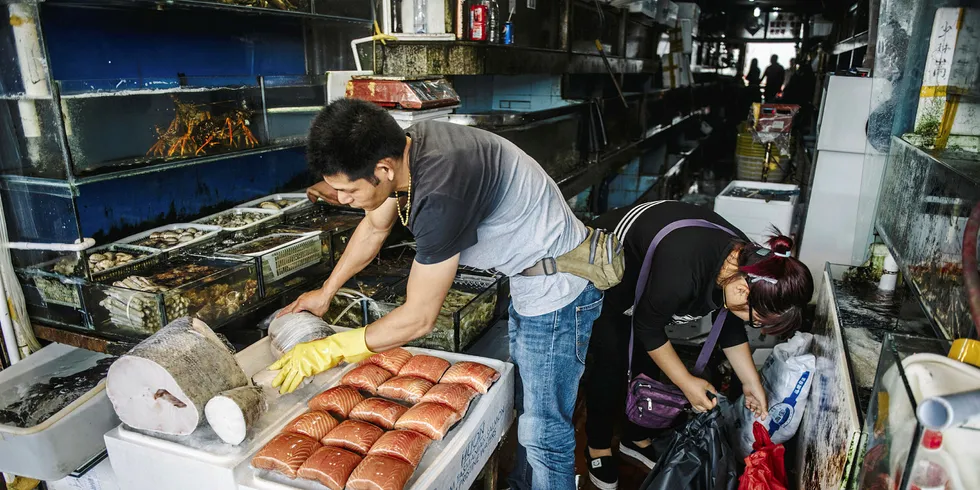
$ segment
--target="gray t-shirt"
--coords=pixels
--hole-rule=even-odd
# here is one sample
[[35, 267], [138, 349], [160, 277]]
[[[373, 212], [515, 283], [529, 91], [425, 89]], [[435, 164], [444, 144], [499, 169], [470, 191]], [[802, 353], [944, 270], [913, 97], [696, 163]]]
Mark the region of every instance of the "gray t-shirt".
[[548, 276], [524, 277], [520, 272], [545, 257], [556, 257], [573, 249], [586, 238], [586, 226], [576, 218], [562, 196], [558, 187], [537, 162], [510, 141], [487, 131], [449, 123], [430, 121], [411, 126], [406, 132], [412, 139], [409, 161], [412, 184], [412, 202], [409, 227], [417, 242], [416, 260], [423, 264], [440, 263], [459, 253], [461, 265], [484, 269], [494, 269], [511, 277], [511, 291], [514, 309], [523, 316], [536, 316], [552, 312], [569, 304], [585, 289], [587, 280], [565, 273]]

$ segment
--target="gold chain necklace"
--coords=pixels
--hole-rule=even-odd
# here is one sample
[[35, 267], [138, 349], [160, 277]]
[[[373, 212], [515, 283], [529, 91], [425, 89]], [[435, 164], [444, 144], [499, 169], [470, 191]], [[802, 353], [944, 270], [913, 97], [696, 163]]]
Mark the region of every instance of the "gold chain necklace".
[[407, 204], [405, 208], [405, 214], [406, 215], [402, 216], [402, 207], [400, 203], [400, 198], [397, 198], [396, 205], [398, 216], [402, 224], [407, 227], [409, 221], [411, 206], [411, 193], [412, 191], [411, 176], [409, 172], [408, 183]]

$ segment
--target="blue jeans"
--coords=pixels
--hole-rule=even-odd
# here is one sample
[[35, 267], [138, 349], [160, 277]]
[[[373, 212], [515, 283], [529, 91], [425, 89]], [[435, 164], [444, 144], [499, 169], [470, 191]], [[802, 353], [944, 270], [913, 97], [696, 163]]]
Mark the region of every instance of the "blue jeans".
[[509, 332], [511, 357], [517, 367], [517, 382], [515, 400], [518, 416], [518, 452], [514, 470], [509, 479], [511, 488], [542, 490], [553, 489], [570, 490], [575, 488], [575, 436], [572, 420], [580, 379], [583, 373], [593, 324], [601, 312], [603, 294], [590, 283], [575, 301], [554, 312], [534, 317], [520, 316], [511, 305], [509, 312]]

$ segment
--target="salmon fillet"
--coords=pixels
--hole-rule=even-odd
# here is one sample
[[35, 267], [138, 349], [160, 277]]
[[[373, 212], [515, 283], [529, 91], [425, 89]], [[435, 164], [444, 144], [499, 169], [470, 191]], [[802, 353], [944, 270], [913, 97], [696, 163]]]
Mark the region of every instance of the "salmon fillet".
[[359, 365], [373, 364], [383, 368], [388, 371], [393, 375], [397, 375], [399, 371], [413, 356], [410, 352], [402, 348], [398, 347], [375, 355], [361, 362]]
[[260, 450], [252, 460], [252, 466], [256, 468], [277, 471], [292, 479], [296, 478], [298, 470], [302, 465], [315, 451], [321, 447], [320, 443], [315, 440], [303, 435], [288, 433], [279, 433], [269, 443]]
[[427, 447], [433, 441], [426, 436], [417, 432], [406, 430], [394, 430], [385, 433], [371, 448], [368, 455], [378, 455], [391, 457], [405, 461], [415, 467], [419, 464]]
[[461, 415], [449, 407], [436, 403], [419, 403], [407, 411], [395, 424], [395, 428], [419, 432], [433, 440], [441, 440], [455, 423], [461, 419]]
[[340, 423], [328, 413], [321, 411], [309, 411], [297, 417], [290, 422], [283, 428], [282, 432], [304, 435], [318, 441], [324, 437]]
[[379, 395], [389, 398], [406, 401], [411, 404], [418, 403], [428, 390], [433, 387], [433, 383], [424, 379], [412, 376], [397, 376], [380, 385], [377, 390]]
[[429, 402], [438, 403], [452, 409], [464, 417], [470, 403], [479, 393], [468, 385], [456, 383], [439, 383], [434, 386], [422, 397], [421, 402]]
[[346, 420], [340, 424], [328, 434], [322, 441], [323, 445], [343, 448], [361, 455], [365, 455], [373, 444], [381, 437], [384, 432], [382, 429], [369, 423], [355, 420]]
[[364, 458], [354, 471], [347, 483], [347, 489], [352, 490], [399, 490], [403, 489], [408, 480], [412, 476], [414, 469], [410, 464], [394, 458], [378, 455], [371, 455]]
[[482, 394], [486, 394], [491, 386], [500, 376], [496, 370], [483, 364], [466, 361], [454, 364], [445, 374], [440, 381], [444, 383], [459, 383], [468, 385]]
[[368, 422], [384, 429], [389, 430], [393, 428], [395, 422], [407, 411], [407, 407], [392, 401], [381, 398], [369, 398], [357, 405], [350, 413], [350, 419]]
[[354, 387], [341, 385], [327, 390], [316, 396], [307, 403], [311, 410], [324, 411], [333, 413], [343, 418], [347, 418], [351, 409], [359, 403], [364, 400], [364, 396]]
[[373, 394], [377, 394], [377, 387], [393, 376], [390, 372], [374, 364], [366, 364], [350, 371], [342, 377], [341, 384], [355, 387]]
[[417, 355], [410, 359], [401, 369], [397, 374], [401, 376], [413, 376], [428, 380], [433, 383], [438, 383], [443, 375], [450, 366], [449, 362], [441, 358], [425, 355]]
[[335, 447], [326, 446], [318, 449], [300, 468], [297, 473], [300, 478], [317, 481], [331, 490], [343, 490], [352, 472], [362, 460], [362, 457], [354, 453]]

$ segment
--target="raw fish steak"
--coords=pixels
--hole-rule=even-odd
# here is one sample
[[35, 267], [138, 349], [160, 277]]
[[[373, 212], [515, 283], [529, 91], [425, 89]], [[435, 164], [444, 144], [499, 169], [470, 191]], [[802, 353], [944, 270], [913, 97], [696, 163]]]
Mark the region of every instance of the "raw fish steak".
[[298, 470], [303, 464], [322, 444], [306, 436], [289, 433], [282, 433], [277, 435], [264, 447], [260, 450], [252, 460], [252, 466], [256, 468], [277, 471], [292, 479], [296, 478]]
[[397, 375], [402, 367], [413, 357], [411, 353], [403, 348], [397, 347], [381, 353], [376, 354], [366, 360], [362, 361], [361, 365], [368, 364], [374, 364], [387, 370], [393, 375]]
[[347, 418], [350, 411], [356, 405], [364, 400], [364, 396], [355, 387], [342, 385], [327, 390], [316, 396], [308, 402], [308, 406], [312, 410], [326, 411], [337, 415], [343, 418]]
[[410, 376], [398, 376], [385, 382], [378, 387], [378, 394], [385, 397], [405, 401], [411, 404], [415, 404], [419, 402], [426, 392], [433, 387], [433, 383], [421, 378]]
[[420, 433], [434, 440], [441, 440], [450, 429], [461, 417], [455, 410], [437, 403], [421, 403], [409, 409], [395, 424], [396, 429], [412, 430]]
[[392, 457], [402, 460], [410, 464], [414, 467], [417, 467], [426, 449], [432, 440], [426, 436], [417, 432], [406, 430], [394, 430], [385, 433], [371, 448], [368, 455], [378, 455]]
[[401, 369], [398, 374], [402, 376], [413, 376], [422, 378], [434, 383], [438, 383], [443, 375], [450, 366], [449, 362], [441, 358], [425, 355], [417, 355], [408, 361]]
[[350, 475], [358, 464], [362, 461], [362, 457], [354, 453], [335, 447], [325, 446], [318, 449], [300, 468], [297, 474], [302, 478], [317, 481], [332, 490], [343, 490]]
[[343, 448], [361, 455], [365, 455], [370, 448], [382, 435], [384, 431], [378, 427], [366, 422], [354, 420], [346, 420], [340, 424], [328, 434], [322, 441], [324, 445]]
[[366, 364], [352, 370], [345, 374], [341, 381], [341, 384], [355, 387], [373, 394], [377, 394], [377, 387], [393, 376], [390, 372], [374, 364]]
[[439, 383], [432, 388], [422, 397], [421, 402], [432, 402], [441, 404], [451, 408], [462, 416], [464, 416], [472, 399], [480, 395], [476, 390], [465, 384], [453, 383]]
[[407, 407], [392, 401], [381, 398], [369, 398], [359, 404], [350, 411], [350, 419], [364, 421], [378, 426], [384, 429], [389, 430], [393, 428], [395, 422], [407, 411]]
[[309, 411], [297, 417], [284, 427], [282, 432], [305, 435], [318, 441], [322, 440], [325, 436], [339, 424], [329, 413], [321, 411]]
[[401, 460], [385, 456], [371, 455], [364, 458], [352, 474], [347, 484], [348, 490], [402, 490], [414, 471], [414, 468], [409, 464]]
[[454, 364], [445, 374], [440, 381], [444, 383], [460, 383], [468, 385], [482, 394], [486, 394], [491, 385], [500, 377], [499, 373], [494, 369], [483, 364], [466, 361]]

